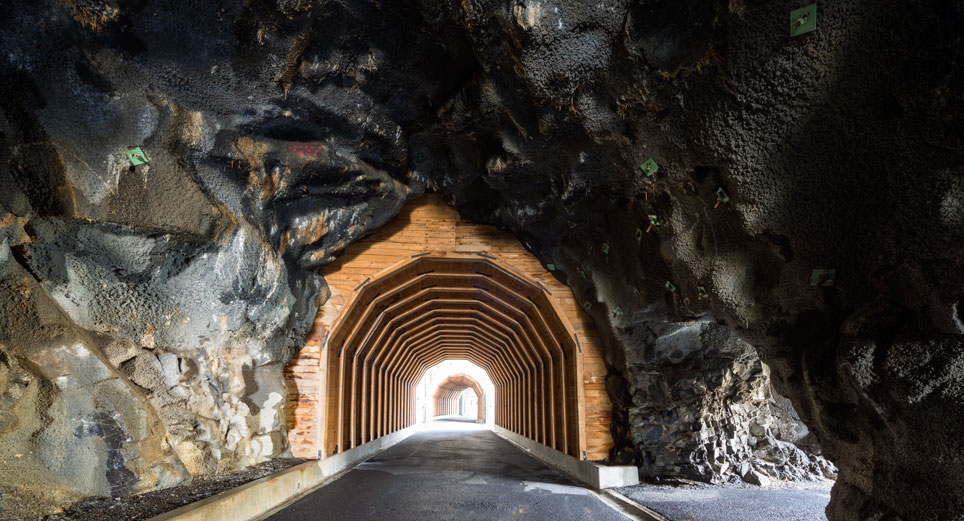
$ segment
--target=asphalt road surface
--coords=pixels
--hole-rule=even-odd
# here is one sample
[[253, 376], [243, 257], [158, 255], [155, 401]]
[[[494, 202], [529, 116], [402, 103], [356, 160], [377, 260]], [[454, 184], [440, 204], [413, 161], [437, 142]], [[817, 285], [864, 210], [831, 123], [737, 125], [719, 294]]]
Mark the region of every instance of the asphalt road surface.
[[470, 521], [564, 521], [586, 519], [605, 521], [627, 521], [626, 517], [601, 502], [593, 493], [569, 480], [480, 425], [456, 420], [438, 420], [399, 444], [379, 454], [332, 482], [271, 517], [269, 521], [351, 521], [356, 520], [403, 521], [438, 521], [447, 520]]

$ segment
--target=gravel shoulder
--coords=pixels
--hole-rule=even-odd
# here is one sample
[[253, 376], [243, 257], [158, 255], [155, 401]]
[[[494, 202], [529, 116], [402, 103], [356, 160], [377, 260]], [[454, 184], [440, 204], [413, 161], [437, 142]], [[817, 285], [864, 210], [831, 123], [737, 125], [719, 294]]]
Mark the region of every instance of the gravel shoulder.
[[235, 472], [199, 477], [194, 479], [188, 484], [121, 498], [101, 497], [88, 498], [72, 505], [61, 513], [35, 519], [39, 521], [135, 521], [147, 519], [224, 491], [281, 471], [309, 460], [289, 458], [282, 458], [273, 460]]
[[678, 482], [667, 485], [644, 484], [616, 489], [621, 493], [634, 501], [655, 511], [673, 521], [826, 521], [825, 508], [829, 501], [832, 481], [800, 483], [775, 482], [767, 488], [739, 485], [710, 485], [692, 482]]

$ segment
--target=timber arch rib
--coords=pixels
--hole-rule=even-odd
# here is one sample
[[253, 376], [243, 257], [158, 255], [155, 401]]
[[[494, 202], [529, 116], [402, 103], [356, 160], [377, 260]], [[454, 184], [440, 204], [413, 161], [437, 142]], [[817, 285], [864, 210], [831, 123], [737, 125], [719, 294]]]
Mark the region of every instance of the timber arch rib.
[[441, 382], [433, 394], [433, 410], [435, 416], [450, 415], [458, 414], [458, 399], [461, 393], [467, 389], [471, 389], [475, 392], [477, 399], [477, 419], [484, 423], [485, 419], [485, 394], [480, 384], [472, 377], [463, 373], [450, 376]]
[[591, 323], [566, 286], [560, 283], [512, 236], [488, 226], [465, 223], [439, 197], [429, 196], [407, 206], [393, 223], [353, 245], [323, 273], [333, 293], [319, 311], [307, 344], [286, 369], [289, 392], [287, 414], [292, 454], [301, 457], [324, 457], [348, 450], [416, 423], [416, 385], [428, 369], [445, 360], [468, 360], [486, 371], [495, 388], [494, 424], [580, 459], [605, 460], [613, 443], [609, 431], [611, 404], [604, 388], [606, 372], [601, 345]]
[[328, 394], [339, 397], [328, 410], [328, 422], [338, 434], [327, 442], [328, 454], [354, 447], [415, 423], [415, 386], [429, 368], [444, 360], [466, 359], [487, 371], [496, 389], [495, 404], [497, 425], [579, 458], [578, 365], [579, 350], [570, 327], [556, 313], [544, 290], [491, 260], [420, 257], [367, 284], [356, 294], [330, 340]]

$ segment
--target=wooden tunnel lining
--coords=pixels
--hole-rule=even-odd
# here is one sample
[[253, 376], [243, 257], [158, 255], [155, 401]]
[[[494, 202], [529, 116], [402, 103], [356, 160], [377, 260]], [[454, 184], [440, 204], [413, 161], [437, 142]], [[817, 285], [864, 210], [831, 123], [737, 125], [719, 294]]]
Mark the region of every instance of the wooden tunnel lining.
[[492, 227], [465, 223], [438, 196], [427, 196], [407, 206], [395, 221], [346, 249], [345, 253], [323, 271], [333, 295], [320, 309], [305, 347], [286, 368], [289, 392], [287, 415], [292, 454], [302, 457], [321, 457], [371, 440], [416, 422], [414, 386], [428, 368], [447, 359], [465, 359], [485, 369], [495, 387], [495, 423], [580, 458], [605, 459], [613, 443], [609, 432], [611, 405], [605, 391], [606, 372], [602, 349], [589, 317], [585, 315], [568, 288], [555, 279], [515, 238]]
[[339, 398], [328, 405], [327, 422], [336, 422], [336, 435], [328, 439], [325, 450], [329, 454], [357, 446], [407, 426], [414, 422], [414, 389], [422, 375], [438, 360], [469, 359], [495, 378], [496, 422], [515, 432], [574, 456], [579, 456], [579, 422], [577, 376], [579, 352], [573, 338], [542, 289], [486, 259], [419, 257], [392, 269], [358, 290], [330, 336], [328, 394]]
[[458, 414], [458, 399], [465, 389], [472, 389], [477, 397], [477, 420], [485, 422], [485, 395], [483, 389], [476, 379], [464, 373], [459, 373], [448, 377], [441, 381], [433, 394], [433, 410], [435, 416], [453, 415]]

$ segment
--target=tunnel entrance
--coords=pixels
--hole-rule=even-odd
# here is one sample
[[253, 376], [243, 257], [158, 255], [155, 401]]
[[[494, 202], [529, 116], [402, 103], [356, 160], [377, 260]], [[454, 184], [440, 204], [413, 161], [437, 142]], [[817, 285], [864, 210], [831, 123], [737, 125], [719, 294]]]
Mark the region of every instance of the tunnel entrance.
[[[580, 459], [603, 460], [613, 445], [609, 430], [612, 408], [604, 388], [606, 374], [602, 349], [589, 318], [576, 303], [569, 289], [554, 278], [514, 237], [489, 226], [465, 223], [437, 196], [426, 196], [405, 208], [393, 223], [347, 248], [342, 256], [323, 271], [333, 294], [319, 310], [307, 344], [286, 368], [289, 396], [287, 412], [290, 442], [294, 456], [324, 458], [418, 423], [416, 386], [428, 369], [445, 360], [466, 360], [484, 369], [494, 384], [494, 424]], [[444, 390], [440, 405], [451, 397]]]

